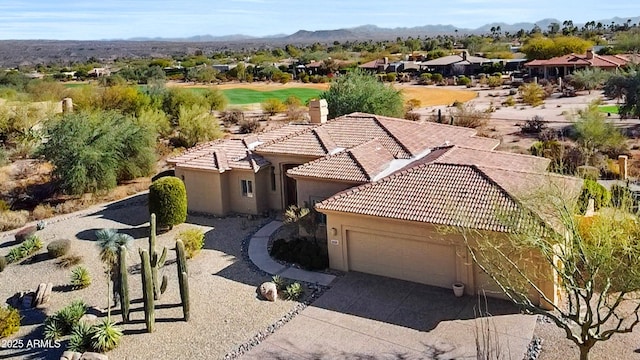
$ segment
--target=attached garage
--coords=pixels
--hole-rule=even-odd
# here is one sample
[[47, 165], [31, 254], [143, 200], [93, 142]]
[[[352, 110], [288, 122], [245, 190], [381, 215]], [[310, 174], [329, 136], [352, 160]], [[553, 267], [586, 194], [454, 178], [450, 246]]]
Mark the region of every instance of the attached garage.
[[435, 242], [400, 237], [383, 235], [354, 230], [346, 230], [348, 270], [357, 271], [396, 278], [441, 287], [449, 287], [457, 280], [457, 262], [456, 247], [452, 244], [443, 241]]

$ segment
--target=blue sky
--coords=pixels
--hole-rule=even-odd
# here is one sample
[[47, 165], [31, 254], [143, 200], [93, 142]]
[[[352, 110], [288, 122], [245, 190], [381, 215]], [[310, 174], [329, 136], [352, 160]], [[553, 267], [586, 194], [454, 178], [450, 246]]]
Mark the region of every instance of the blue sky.
[[241, 34], [261, 36], [283, 33], [292, 33], [300, 29], [311, 30], [332, 29], [370, 24], [386, 27], [408, 27], [433, 24], [452, 24], [459, 27], [474, 28], [493, 22], [515, 23], [524, 21], [531, 22], [545, 18], [570, 19], [577, 23], [614, 17], [631, 17], [640, 16], [640, 1], [627, 0], [591, 1], [561, 1], [539, 0], [535, 1], [497, 0], [488, 1], [476, 0], [422, 1], [410, 0], [327, 0], [319, 1], [273, 0], [108, 0], [101, 1], [60, 0], [0, 0], [0, 39], [116, 39], [136, 37], [186, 37], [196, 35], [215, 35]]

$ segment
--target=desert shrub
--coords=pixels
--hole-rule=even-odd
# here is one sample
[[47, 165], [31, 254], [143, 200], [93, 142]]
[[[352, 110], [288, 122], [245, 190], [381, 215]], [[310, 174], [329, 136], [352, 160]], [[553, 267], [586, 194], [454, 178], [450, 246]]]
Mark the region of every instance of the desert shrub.
[[91, 345], [93, 350], [101, 353], [109, 351], [117, 347], [123, 335], [122, 331], [116, 327], [114, 322], [113, 322], [108, 319], [104, 319], [103, 321], [98, 324], [94, 326], [94, 328]]
[[510, 94], [502, 103], [502, 105], [509, 107], [514, 106], [516, 103], [514, 98]]
[[94, 335], [95, 331], [94, 327], [86, 322], [79, 322], [73, 326], [69, 340], [68, 349], [70, 351], [79, 352], [81, 353], [93, 350], [92, 345], [92, 339]]
[[424, 85], [426, 84], [430, 84], [432, 80], [432, 74], [430, 73], [422, 73], [419, 78], [419, 83]]
[[577, 175], [582, 178], [585, 179], [596, 180], [600, 178], [600, 172], [599, 167], [582, 165], [577, 167]]
[[544, 130], [547, 126], [545, 122], [543, 117], [538, 115], [534, 115], [530, 120], [526, 120], [524, 124], [520, 126], [522, 133], [529, 134], [537, 134]]
[[16, 211], [7, 210], [5, 211], [0, 211], [0, 231], [6, 231], [18, 228], [25, 225], [28, 219], [28, 212], [24, 210]]
[[457, 81], [458, 85], [461, 85], [466, 86], [471, 84], [472, 80], [466, 76], [462, 75], [463, 76], [459, 76]]
[[487, 85], [491, 88], [493, 88], [498, 87], [502, 85], [502, 78], [499, 76], [491, 76], [487, 78]]
[[538, 139], [541, 141], [550, 141], [557, 140], [558, 138], [558, 131], [554, 129], [550, 128], [544, 128], [538, 135]]
[[224, 124], [228, 126], [237, 124], [241, 121], [245, 119], [244, 113], [242, 110], [238, 109], [229, 109], [231, 110], [224, 111], [220, 113], [220, 117]]
[[434, 82], [432, 83], [438, 84], [442, 83], [444, 79], [443, 75], [439, 73], [434, 73], [433, 75], [432, 73], [431, 80]]
[[278, 275], [273, 275], [272, 278], [272, 282], [275, 284], [278, 291], [281, 291], [285, 289], [287, 285], [287, 283], [285, 279]]
[[82, 257], [78, 255], [68, 255], [59, 259], [56, 263], [57, 266], [64, 269], [69, 268], [78, 264], [82, 262]]
[[75, 194], [110, 189], [116, 186], [118, 182], [152, 174], [156, 163], [155, 151], [156, 145], [155, 130], [138, 122], [134, 117], [127, 116], [115, 112], [76, 112], [66, 115], [61, 119], [49, 122], [47, 127], [48, 141], [40, 146], [39, 153], [54, 165], [53, 176], [59, 189], [66, 193]]
[[297, 107], [302, 106], [302, 101], [296, 96], [294, 95], [290, 95], [285, 99], [284, 104], [288, 106], [295, 106]]
[[51, 205], [47, 204], [40, 204], [36, 206], [32, 212], [32, 218], [36, 220], [40, 220], [52, 217], [54, 215], [55, 211], [53, 207]]
[[47, 252], [51, 258], [57, 258], [61, 257], [65, 255], [69, 252], [71, 245], [70, 240], [66, 239], [60, 239], [58, 240], [54, 240], [50, 242], [47, 246]]
[[204, 234], [202, 230], [198, 229], [188, 229], [183, 231], [182, 231], [177, 235], [176, 240], [180, 238], [183, 242], [185, 247], [185, 254], [187, 258], [192, 258], [198, 254], [204, 245]]
[[278, 99], [274, 98], [270, 98], [270, 99], [265, 100], [261, 105], [262, 110], [272, 116], [278, 113], [284, 112], [287, 108], [287, 107], [283, 102]]
[[583, 213], [587, 210], [588, 204], [589, 199], [594, 199], [595, 207], [596, 211], [602, 207], [607, 206], [610, 202], [611, 196], [608, 190], [604, 186], [593, 180], [586, 179], [584, 182], [580, 196], [578, 202], [580, 212]]
[[419, 113], [412, 111], [407, 111], [404, 116], [404, 119], [414, 121], [419, 121], [421, 117]]
[[286, 287], [285, 292], [284, 290], [286, 299], [294, 301], [297, 301], [304, 293], [304, 289], [299, 282], [294, 282]]
[[486, 111], [478, 110], [471, 104], [459, 104], [449, 111], [450, 115], [454, 118], [453, 125], [466, 127], [473, 128], [477, 128], [485, 126], [488, 123], [491, 116], [490, 112]]
[[420, 107], [421, 103], [422, 102], [418, 99], [412, 98], [407, 101], [405, 105], [407, 110], [410, 111]]
[[393, 72], [392, 72], [385, 74], [385, 81], [390, 82], [395, 82], [397, 78], [397, 73]]
[[637, 207], [638, 203], [629, 187], [616, 184], [613, 184], [610, 191], [611, 195], [611, 204], [615, 207], [625, 209], [632, 209]]
[[63, 336], [70, 334], [74, 327], [85, 314], [87, 309], [86, 304], [81, 300], [76, 300], [67, 306], [63, 308], [58, 311], [53, 315], [48, 317], [45, 321], [45, 330], [47, 322], [57, 322], [57, 327], [59, 331]]
[[27, 239], [22, 242], [22, 244], [11, 249], [6, 257], [7, 263], [13, 263], [18, 261], [33, 254], [42, 248], [43, 244], [41, 240], [35, 235], [30, 235]]
[[244, 134], [257, 132], [259, 131], [261, 126], [259, 121], [257, 119], [253, 118], [248, 118], [240, 121], [238, 125], [239, 125], [239, 131]]
[[193, 106], [189, 108], [182, 106], [179, 111], [178, 119], [179, 133], [178, 139], [181, 145], [185, 147], [193, 147], [198, 143], [217, 139], [223, 136], [218, 119], [212, 115], [209, 109], [203, 106]]
[[305, 117], [307, 113], [304, 108], [297, 106], [293, 105], [289, 105], [287, 108], [286, 115], [286, 119], [289, 121], [301, 121], [305, 120]]
[[87, 269], [82, 266], [78, 266], [72, 270], [70, 278], [70, 284], [75, 288], [82, 289], [87, 287], [91, 285], [91, 277]]
[[524, 103], [534, 107], [542, 104], [546, 96], [544, 89], [540, 85], [533, 83], [528, 83], [528, 84], [521, 85], [519, 89]]
[[33, 235], [35, 234], [37, 230], [36, 226], [29, 226], [20, 230], [14, 235], [17, 242], [21, 242], [25, 241], [28, 237]]
[[153, 182], [149, 188], [149, 211], [156, 214], [158, 225], [172, 228], [175, 225], [185, 222], [187, 214], [187, 197], [185, 185], [180, 179], [173, 177], [164, 177]]
[[616, 160], [610, 159], [607, 158], [605, 163], [601, 170], [603, 177], [603, 178], [610, 179], [619, 179], [620, 177], [620, 168], [618, 163]]
[[17, 247], [11, 248], [5, 258], [8, 263], [14, 263], [18, 261], [24, 257], [21, 247]]
[[4, 271], [7, 265], [7, 261], [5, 257], [4, 256], [0, 256], [0, 272]]
[[0, 307], [0, 339], [7, 337], [15, 333], [19, 330], [20, 326], [20, 322], [21, 318], [18, 310], [10, 307]]
[[314, 243], [303, 239], [294, 239], [290, 241], [286, 241], [285, 239], [279, 239], [274, 241], [270, 254], [275, 258], [279, 260], [298, 264], [303, 267], [310, 270], [317, 270], [327, 268], [329, 264], [327, 251]]

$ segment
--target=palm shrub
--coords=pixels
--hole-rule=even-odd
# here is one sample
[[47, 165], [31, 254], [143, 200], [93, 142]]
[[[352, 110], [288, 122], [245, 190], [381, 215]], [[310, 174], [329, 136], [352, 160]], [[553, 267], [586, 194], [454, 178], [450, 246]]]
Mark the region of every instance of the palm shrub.
[[123, 334], [121, 330], [114, 325], [116, 324], [108, 319], [104, 319], [102, 322], [94, 326], [94, 329], [91, 344], [93, 350], [100, 352], [106, 352], [111, 350], [117, 347]]
[[[118, 261], [119, 251], [121, 246], [128, 247], [133, 238], [127, 234], [119, 233], [114, 229], [102, 229], [97, 231], [96, 230], [97, 244], [100, 250], [100, 258], [105, 266], [108, 278], [108, 297], [112, 293], [114, 302], [119, 301], [119, 278], [120, 280]], [[110, 321], [110, 307], [109, 305], [107, 314]]]
[[89, 273], [87, 269], [82, 266], [78, 266], [72, 270], [70, 280], [71, 285], [76, 288], [82, 289], [88, 287], [92, 281]]
[[20, 322], [21, 318], [18, 310], [10, 307], [0, 307], [0, 339], [7, 337], [15, 333], [19, 330], [20, 326]]
[[199, 253], [204, 245], [204, 233], [199, 229], [188, 229], [179, 233], [175, 240], [179, 239], [183, 241], [185, 249], [186, 257], [188, 259], [192, 258]]
[[149, 188], [149, 212], [156, 214], [158, 225], [171, 228], [175, 225], [185, 222], [187, 214], [187, 198], [186, 189], [183, 182], [179, 179], [175, 177], [163, 177], [153, 182]]

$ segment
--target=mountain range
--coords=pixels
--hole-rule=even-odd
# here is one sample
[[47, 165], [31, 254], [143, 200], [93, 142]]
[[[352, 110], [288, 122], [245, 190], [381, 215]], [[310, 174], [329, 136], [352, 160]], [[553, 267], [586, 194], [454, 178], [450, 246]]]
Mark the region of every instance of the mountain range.
[[[331, 30], [320, 30], [314, 31], [300, 30], [292, 34], [278, 34], [262, 37], [257, 37], [241, 34], [224, 35], [222, 36], [200, 35], [184, 38], [132, 38], [128, 41], [160, 41], [183, 42], [228, 42], [259, 41], [301, 43], [334, 41], [395, 39], [397, 37], [404, 37], [431, 36], [456, 34], [481, 34], [490, 32], [491, 28], [500, 27], [502, 32], [514, 33], [520, 30], [530, 31], [536, 26], [540, 27], [544, 32], [550, 24], [555, 23], [562, 25], [563, 21], [551, 18], [546, 18], [533, 23], [525, 22], [511, 24], [505, 23], [490, 23], [474, 29], [457, 27], [452, 25], [428, 25], [413, 27], [384, 28], [373, 25], [365, 25], [356, 27]], [[640, 23], [640, 16], [624, 18], [616, 17], [609, 19], [596, 20], [596, 23], [602, 23], [605, 27], [613, 23], [622, 24], [629, 20], [633, 23]], [[576, 23], [575, 26], [580, 27], [584, 24]]]

